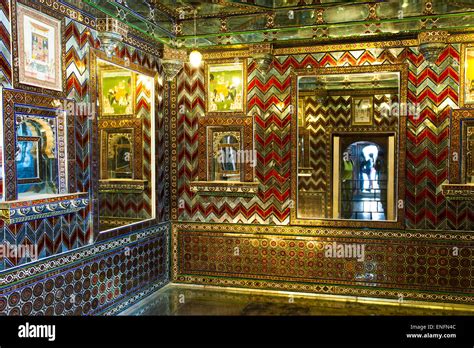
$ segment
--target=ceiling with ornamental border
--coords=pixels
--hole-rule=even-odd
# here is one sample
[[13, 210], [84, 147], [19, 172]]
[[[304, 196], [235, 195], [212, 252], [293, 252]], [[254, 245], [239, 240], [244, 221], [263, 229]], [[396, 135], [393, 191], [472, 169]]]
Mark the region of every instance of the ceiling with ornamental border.
[[71, 5], [92, 13], [98, 17], [111, 17], [117, 19], [159, 43], [174, 47], [190, 48], [195, 47], [205, 48], [251, 44], [269, 42], [275, 45], [296, 45], [310, 42], [319, 43], [352, 41], [364, 37], [365, 41], [405, 37], [410, 38], [423, 31], [435, 29], [449, 30], [451, 32], [465, 32], [474, 29], [474, 0], [391, 0], [369, 1], [339, 0], [211, 0], [203, 1], [173, 0], [67, 0]]

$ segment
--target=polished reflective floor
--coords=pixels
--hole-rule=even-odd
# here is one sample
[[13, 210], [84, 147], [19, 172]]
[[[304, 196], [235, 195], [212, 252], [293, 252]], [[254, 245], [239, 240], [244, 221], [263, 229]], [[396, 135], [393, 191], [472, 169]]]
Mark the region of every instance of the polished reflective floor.
[[355, 315], [363, 316], [370, 315], [418, 315], [422, 316], [449, 315], [474, 315], [474, 307], [462, 306], [456, 306], [445, 304], [427, 304], [404, 302], [400, 303], [396, 301], [391, 302], [375, 299], [348, 297], [332, 297], [307, 294], [296, 294], [236, 289], [169, 284], [125, 311], [120, 315], [209, 315], [254, 316], [262, 315], [281, 316], [312, 315], [310, 316]]

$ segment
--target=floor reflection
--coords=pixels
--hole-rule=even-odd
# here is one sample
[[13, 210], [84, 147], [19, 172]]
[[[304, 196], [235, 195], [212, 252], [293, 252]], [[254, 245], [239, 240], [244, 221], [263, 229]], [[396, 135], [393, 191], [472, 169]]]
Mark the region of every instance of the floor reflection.
[[261, 292], [235, 289], [211, 288], [206, 288], [195, 286], [168, 285], [133, 306], [120, 315], [204, 315], [255, 316], [264, 315], [287, 316], [309, 315], [313, 316], [380, 315], [418, 315], [422, 316], [439, 315], [474, 315], [474, 308], [455, 309], [447, 305], [440, 304], [438, 308], [416, 307], [405, 304], [386, 304], [370, 302], [356, 302], [355, 298], [331, 300], [318, 298], [313, 296], [303, 296], [299, 294], [292, 296], [288, 293]]

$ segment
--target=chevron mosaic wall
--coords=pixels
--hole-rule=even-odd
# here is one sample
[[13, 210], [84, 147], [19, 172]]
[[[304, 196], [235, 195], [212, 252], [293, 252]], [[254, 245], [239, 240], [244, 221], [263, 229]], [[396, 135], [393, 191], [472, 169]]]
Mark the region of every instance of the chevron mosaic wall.
[[291, 112], [291, 70], [309, 67], [324, 67], [392, 64], [407, 64], [409, 68], [409, 102], [420, 105], [422, 115], [408, 117], [407, 174], [408, 181], [406, 205], [407, 218], [406, 227], [412, 229], [437, 229], [472, 230], [474, 226], [474, 216], [472, 203], [446, 201], [441, 193], [441, 185], [447, 181], [447, 161], [449, 133], [449, 117], [451, 108], [456, 107], [459, 88], [459, 44], [447, 46], [434, 66], [429, 65], [415, 47], [403, 48], [371, 48], [362, 50], [276, 56], [267, 75], [260, 74], [253, 59], [248, 60], [248, 99], [247, 114], [254, 116], [255, 134], [255, 145], [258, 156], [256, 176], [260, 183], [259, 194], [252, 197], [210, 197], [200, 196], [190, 191], [188, 183], [196, 178], [197, 172], [197, 127], [199, 115], [205, 115], [203, 69], [196, 71], [186, 67], [179, 77], [177, 86], [178, 106], [184, 106], [186, 112], [178, 115], [178, 180], [179, 220], [186, 221], [274, 224], [289, 224], [290, 198], [290, 121], [293, 116]]
[[[100, 242], [94, 242], [93, 223], [94, 212], [92, 198], [88, 207], [75, 213], [1, 226], [0, 241], [1, 245], [37, 246], [39, 260], [32, 260], [28, 255], [22, 258], [2, 254], [0, 260], [0, 313], [15, 314], [45, 314], [50, 315], [115, 313], [167, 283], [168, 279], [168, 265], [169, 207], [167, 202], [169, 181], [169, 126], [163, 112], [163, 98], [164, 88], [160, 77], [157, 82], [158, 90], [155, 94], [155, 141], [159, 149], [153, 159], [151, 148], [144, 148], [144, 175], [151, 181], [151, 163], [158, 160], [159, 166], [156, 174], [157, 218], [159, 225], [133, 231], [126, 229], [127, 234]], [[96, 30], [66, 17], [63, 38], [66, 43], [65, 61], [67, 97], [87, 106], [91, 99], [91, 88], [97, 88], [90, 85], [90, 48], [100, 48]], [[74, 118], [68, 122], [68, 141], [75, 143], [75, 152], [69, 153], [69, 170], [74, 171], [76, 180], [70, 183], [71, 192], [91, 192], [97, 175], [91, 161], [92, 147], [96, 138], [92, 133], [92, 119], [88, 108], [80, 108]], [[11, 72], [9, 0], [0, 0], [0, 74], [6, 75], [10, 81]], [[155, 70], [161, 75], [161, 67], [157, 58], [137, 48], [127, 45], [117, 49], [116, 54], [121, 58], [127, 57], [130, 62]], [[150, 126], [150, 113], [151, 93], [138, 85], [138, 100], [139, 112]], [[139, 201], [136, 208], [151, 215], [151, 188], [145, 192], [148, 199]], [[126, 199], [122, 198], [116, 205], [128, 208]], [[84, 252], [94, 257], [84, 262]], [[150, 138], [151, 133], [145, 133], [145, 137]], [[25, 282], [27, 275], [33, 277]]]
[[409, 50], [406, 60], [410, 67], [409, 88], [409, 99], [414, 103], [418, 103], [421, 109], [421, 113], [418, 119], [408, 118], [407, 167], [407, 228], [421, 229], [452, 230], [474, 230], [474, 215], [472, 202], [455, 202], [445, 200], [441, 192], [441, 185], [447, 182], [448, 176], [448, 157], [450, 114], [451, 109], [457, 107], [460, 77], [460, 45], [450, 45], [441, 54], [435, 65], [429, 66], [415, 48]]
[[[69, 251], [93, 242], [92, 215], [92, 207], [90, 206], [77, 213], [20, 223], [2, 227], [0, 242], [12, 245], [37, 245], [39, 258], [50, 256]], [[67, 97], [85, 105], [90, 102], [89, 77], [90, 67], [89, 56], [90, 48], [98, 48], [100, 43], [94, 30], [70, 19], [66, 18], [64, 37], [66, 42], [65, 65], [67, 76]], [[70, 189], [76, 192], [90, 192], [92, 187], [91, 180], [92, 175], [91, 170], [91, 119], [87, 109], [79, 108], [78, 113], [72, 121], [73, 127], [68, 128], [68, 138], [75, 142], [75, 153], [69, 154], [70, 169], [75, 171], [76, 182], [70, 183]], [[157, 59], [150, 56], [130, 46], [124, 46], [116, 53], [122, 57], [128, 57], [131, 62], [159, 70]], [[29, 262], [30, 258], [26, 256], [20, 259], [15, 257], [0, 258], [0, 271]], [[159, 221], [167, 221], [166, 208], [163, 199], [167, 184], [162, 180], [158, 188], [160, 204], [158, 214]], [[149, 113], [151, 94], [139, 87], [140, 92], [138, 97], [141, 114]], [[150, 181], [151, 151], [149, 147], [145, 151], [145, 174]], [[2, 33], [0, 45], [10, 40], [9, 29], [4, 27], [10, 22], [2, 20]], [[151, 199], [141, 202], [137, 208], [151, 215]], [[9, 2], [1, 1], [2, 17], [8, 15]], [[158, 144], [163, 144], [164, 138], [164, 130], [159, 130], [156, 136]], [[160, 84], [161, 92], [156, 96], [157, 104], [157, 109], [161, 112], [161, 94], [163, 89]], [[163, 178], [168, 175], [166, 168], [161, 168], [158, 177]], [[161, 113], [159, 118], [157, 127], [163, 127], [165, 122]], [[161, 151], [158, 158], [163, 161], [168, 155], [167, 151]], [[117, 205], [127, 207], [126, 202], [120, 201]], [[151, 192], [148, 188], [147, 195], [151, 198]]]

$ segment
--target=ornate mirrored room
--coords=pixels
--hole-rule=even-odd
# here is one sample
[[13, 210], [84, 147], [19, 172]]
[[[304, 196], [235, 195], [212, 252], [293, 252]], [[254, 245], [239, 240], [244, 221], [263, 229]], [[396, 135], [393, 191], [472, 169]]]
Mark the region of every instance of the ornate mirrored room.
[[474, 315], [474, 8], [472, 1], [410, 0], [218, 0], [214, 1], [160, 0], [0, 0], [0, 313], [10, 316], [195, 315], [295, 315], [388, 316], [423, 315]]

